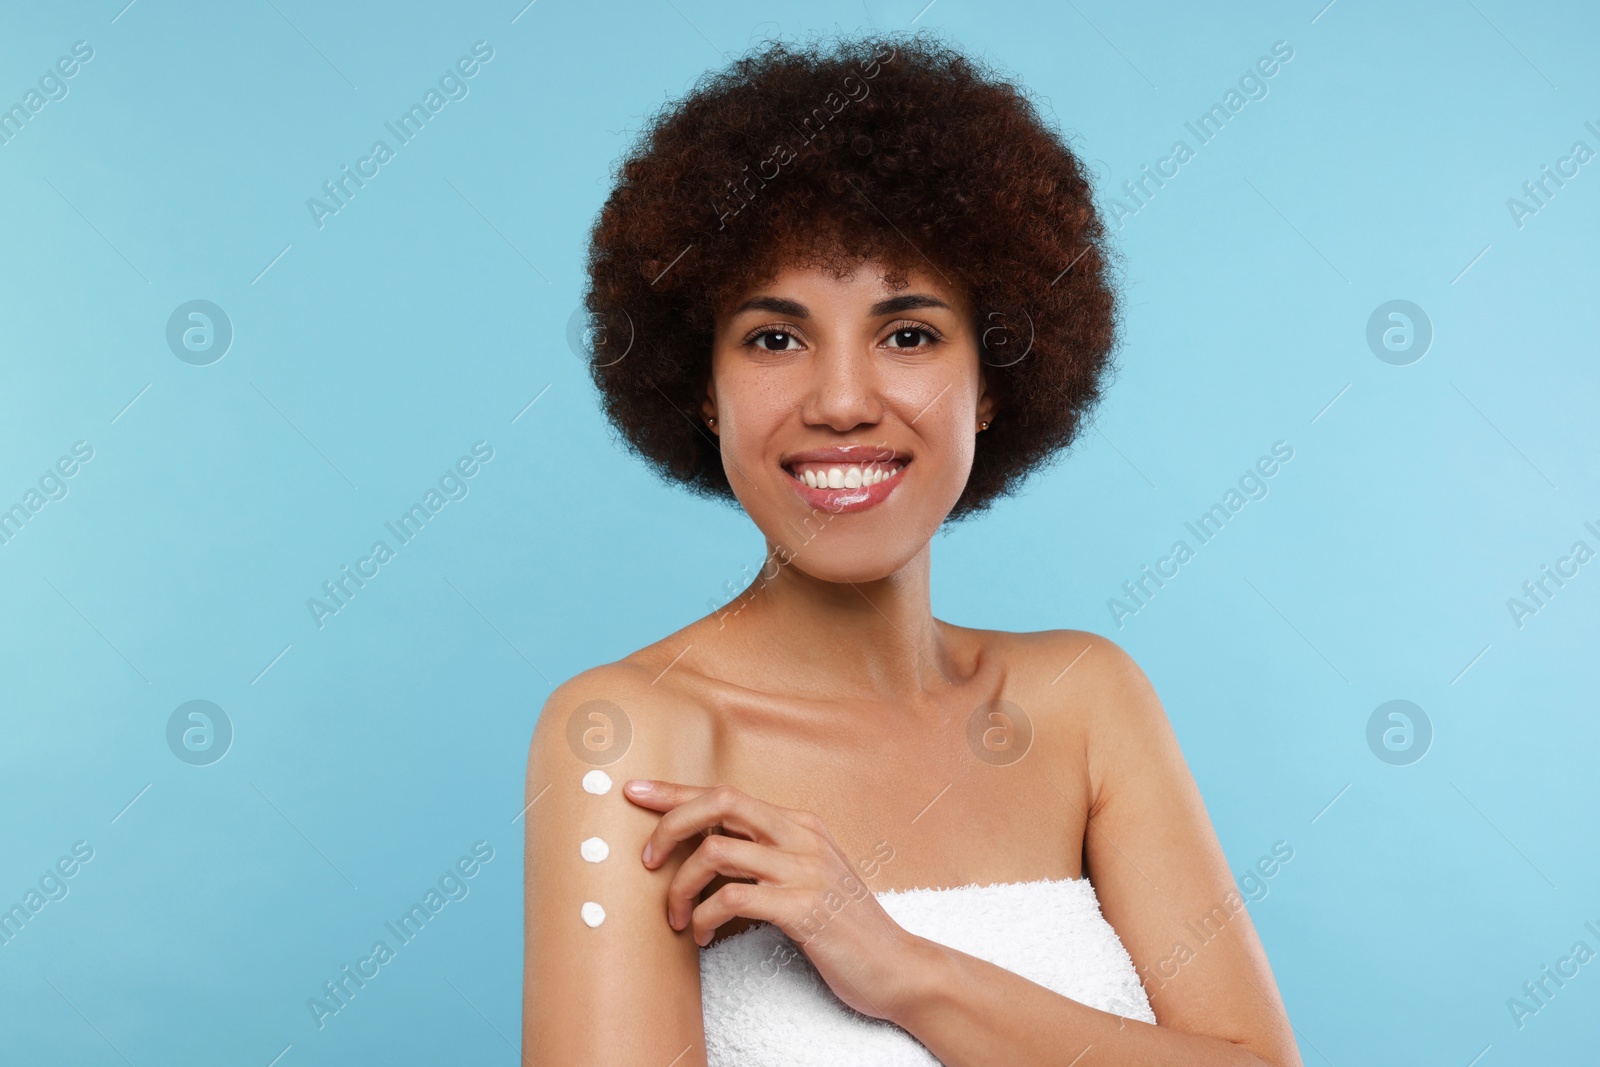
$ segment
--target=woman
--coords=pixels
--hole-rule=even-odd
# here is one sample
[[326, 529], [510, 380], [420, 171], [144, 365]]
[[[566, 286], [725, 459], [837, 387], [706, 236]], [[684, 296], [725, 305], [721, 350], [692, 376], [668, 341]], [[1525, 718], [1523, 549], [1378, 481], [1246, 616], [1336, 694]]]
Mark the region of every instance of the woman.
[[925, 37], [763, 50], [706, 80], [656, 118], [624, 163], [592, 236], [587, 307], [600, 331], [591, 368], [608, 415], [630, 447], [673, 481], [740, 504], [766, 539], [766, 563], [738, 598], [654, 645], [565, 682], [548, 700], [535, 728], [528, 774], [524, 1053], [535, 1064], [1176, 1064], [1299, 1065], [1274, 979], [1160, 704], [1140, 669], [1110, 640], [1074, 629], [1027, 633], [967, 629], [932, 617], [929, 540], [945, 521], [976, 515], [1071, 442], [1098, 396], [1116, 338], [1105, 234], [1079, 163], [1017, 88]]

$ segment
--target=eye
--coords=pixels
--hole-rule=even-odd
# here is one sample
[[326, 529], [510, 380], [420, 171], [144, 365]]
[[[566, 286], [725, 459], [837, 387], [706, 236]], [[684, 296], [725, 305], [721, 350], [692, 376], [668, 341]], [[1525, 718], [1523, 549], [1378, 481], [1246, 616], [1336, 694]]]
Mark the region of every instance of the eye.
[[787, 330], [767, 328], [752, 335], [746, 340], [745, 344], [753, 344], [767, 351], [782, 351], [801, 347], [798, 338]]
[[942, 339], [930, 328], [918, 325], [903, 325], [896, 328], [885, 340], [888, 347], [910, 349], [937, 342]]

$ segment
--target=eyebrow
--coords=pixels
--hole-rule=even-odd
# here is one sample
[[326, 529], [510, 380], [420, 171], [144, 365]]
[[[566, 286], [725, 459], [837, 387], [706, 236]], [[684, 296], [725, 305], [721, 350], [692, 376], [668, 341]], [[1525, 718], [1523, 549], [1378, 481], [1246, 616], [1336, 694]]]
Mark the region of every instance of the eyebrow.
[[[950, 308], [947, 303], [933, 296], [922, 294], [908, 294], [887, 299], [874, 304], [868, 312], [873, 317], [895, 314], [922, 308]], [[809, 318], [809, 310], [800, 302], [778, 297], [756, 297], [744, 302], [734, 310], [734, 315], [750, 310], [761, 310], [799, 319]]]
[[757, 297], [746, 301], [734, 309], [733, 315], [749, 310], [760, 310], [795, 318], [809, 318], [809, 311], [805, 306], [795, 301], [776, 297]]

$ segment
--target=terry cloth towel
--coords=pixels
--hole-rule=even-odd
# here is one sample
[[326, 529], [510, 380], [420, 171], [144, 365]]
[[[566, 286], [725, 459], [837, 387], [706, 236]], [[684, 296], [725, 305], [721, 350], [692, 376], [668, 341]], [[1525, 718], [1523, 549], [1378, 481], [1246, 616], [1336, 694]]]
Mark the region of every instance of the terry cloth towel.
[[[937, 1067], [939, 1061], [908, 1032], [889, 1022], [856, 1012], [838, 999], [801, 950], [775, 926], [764, 922], [701, 950], [701, 985], [709, 1067]], [[1122, 941], [1102, 915], [1092, 883], [1084, 878], [883, 892], [875, 895], [887, 913], [907, 931], [995, 964], [1065, 996], [1095, 1008], [1149, 1023], [1156, 1022], [1143, 986]]]

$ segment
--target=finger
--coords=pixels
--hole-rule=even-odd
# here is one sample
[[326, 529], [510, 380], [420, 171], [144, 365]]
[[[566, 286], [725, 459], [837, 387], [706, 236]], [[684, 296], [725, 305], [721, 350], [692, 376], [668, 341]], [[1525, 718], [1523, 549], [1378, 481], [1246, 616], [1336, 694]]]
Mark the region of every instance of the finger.
[[705, 838], [674, 874], [666, 893], [667, 920], [673, 929], [681, 930], [687, 925], [697, 897], [716, 876], [723, 875], [732, 878], [743, 878], [780, 886], [788, 885], [796, 871], [793, 857], [768, 845], [723, 835], [713, 835]]
[[624, 785], [623, 794], [639, 806], [659, 811], [668, 811], [688, 800], [708, 792], [713, 786], [696, 786], [660, 780], [646, 779], [630, 779]]
[[684, 802], [663, 815], [646, 843], [642, 859], [647, 868], [653, 869], [665, 861], [680, 842], [719, 827], [738, 835], [783, 849], [797, 847], [801, 842], [801, 828], [790, 819], [782, 809], [725, 784], [713, 787]]
[[781, 927], [795, 891], [776, 887], [739, 882], [731, 882], [722, 886], [710, 897], [693, 910], [691, 926], [695, 942], [702, 947], [708, 945], [719, 928], [728, 921], [741, 916], [759, 921], [765, 921]]
[[[689, 800], [702, 796], [717, 787], [711, 786], [699, 786], [654, 779], [630, 779], [624, 785], [623, 794], [642, 807], [665, 812], [674, 808]], [[787, 816], [793, 821], [808, 829], [820, 830], [816, 816], [812, 812], [775, 805], [769, 805], [776, 811]]]

